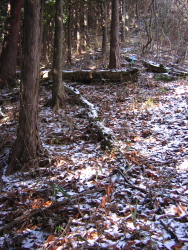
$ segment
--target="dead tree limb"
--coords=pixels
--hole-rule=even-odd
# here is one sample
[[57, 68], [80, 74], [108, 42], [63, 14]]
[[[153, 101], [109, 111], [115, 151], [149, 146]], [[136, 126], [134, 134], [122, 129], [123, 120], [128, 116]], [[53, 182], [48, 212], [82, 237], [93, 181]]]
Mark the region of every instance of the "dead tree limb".
[[[100, 82], [104, 82], [108, 81], [113, 82], [122, 82], [133, 81], [137, 80], [138, 76], [138, 69], [136, 68], [129, 68], [131, 69], [111, 70], [85, 70], [67, 71], [63, 70], [62, 73], [62, 81], [79, 82], [83, 83]], [[51, 71], [48, 73], [48, 77], [50, 77], [52, 76], [52, 72]]]
[[78, 194], [74, 195], [69, 198], [65, 198], [63, 201], [54, 203], [53, 205], [47, 207], [39, 208], [32, 210], [33, 211], [28, 210], [22, 215], [18, 217], [6, 225], [0, 228], [0, 234], [14, 226], [18, 224], [20, 224], [24, 221], [29, 219], [38, 214], [46, 212], [51, 209], [54, 209], [60, 207], [58, 206], [66, 205], [79, 198], [92, 193], [105, 191], [105, 190], [104, 186], [103, 188], [97, 188], [92, 190], [88, 190]]
[[114, 144], [114, 137], [113, 133], [111, 129], [106, 127], [99, 119], [97, 112], [97, 111], [94, 105], [88, 101], [82, 96], [78, 90], [64, 83], [64, 84], [66, 91], [72, 95], [72, 98], [74, 98], [76, 103], [78, 103], [83, 106], [86, 110], [86, 112], [90, 125], [96, 132], [99, 135], [101, 146], [104, 150], [105, 149], [111, 150], [113, 148]]

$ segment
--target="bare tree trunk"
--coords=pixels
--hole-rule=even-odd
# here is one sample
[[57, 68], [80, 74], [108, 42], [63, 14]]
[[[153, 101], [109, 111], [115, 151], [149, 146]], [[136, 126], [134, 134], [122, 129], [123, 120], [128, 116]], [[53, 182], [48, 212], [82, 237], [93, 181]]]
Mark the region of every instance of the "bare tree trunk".
[[2, 4], [1, 2], [0, 15], [0, 55], [2, 51], [3, 38], [3, 34], [5, 29], [6, 22], [3, 20], [6, 18], [8, 11], [8, 1], [4, 0], [4, 1], [1, 0]]
[[67, 62], [71, 64], [72, 62], [72, 7], [71, 3], [72, 4], [70, 0], [68, 8], [68, 55]]
[[90, 7], [88, 2], [85, 0], [84, 7], [84, 13], [83, 17], [84, 21], [84, 46], [85, 48], [89, 47], [89, 37], [88, 35], [89, 31], [88, 27], [89, 29], [88, 22], [88, 8]]
[[109, 68], [112, 69], [119, 69], [120, 67], [120, 53], [119, 36], [119, 0], [112, 0], [112, 11], [111, 28], [110, 46], [110, 57]]
[[78, 55], [81, 55], [82, 52], [81, 47], [81, 4], [82, 3], [78, 2], [78, 12], [76, 13], [77, 17], [77, 21], [78, 19], [77, 24], [77, 51]]
[[104, 13], [103, 17], [104, 15], [103, 22], [103, 33], [102, 48], [102, 55], [103, 59], [104, 59], [107, 53], [107, 40], [108, 36], [107, 38], [108, 31], [107, 33], [108, 28], [107, 25], [108, 27], [107, 11], [107, 4], [106, 0], [104, 0], [103, 3], [103, 9]]
[[122, 0], [122, 33], [121, 40], [124, 45], [126, 41], [126, 35], [125, 37], [126, 29], [126, 6], [125, 1], [127, 0]]
[[47, 63], [47, 23], [45, 23], [44, 25], [43, 23], [43, 28], [42, 43], [42, 60], [45, 66]]
[[17, 54], [20, 25], [21, 15], [22, 0], [11, 0], [10, 3], [11, 4], [10, 17], [8, 17], [9, 23], [8, 25], [9, 29], [7, 32], [7, 34], [4, 39], [1, 57], [0, 60], [0, 88], [3, 88], [7, 83], [10, 87], [14, 85], [14, 81], [16, 77]]
[[63, 7], [62, 5], [63, 1], [61, 0], [56, 0], [56, 7], [55, 26], [55, 34], [54, 47], [53, 66], [53, 78], [52, 97], [52, 106], [55, 110], [59, 108], [60, 104], [63, 100], [63, 91], [61, 90], [60, 89], [62, 81], [62, 58], [63, 38], [63, 19], [62, 21], [63, 15]]
[[31, 167], [38, 167], [38, 157], [41, 151], [41, 145], [39, 137], [38, 124], [38, 101], [39, 79], [40, 56], [41, 46], [41, 20], [42, 12], [43, 0], [25, 0], [24, 11], [24, 32], [23, 45], [22, 72], [21, 89], [20, 106], [19, 127], [16, 140], [14, 146], [12, 156], [7, 171], [7, 175], [14, 173], [17, 169], [27, 170]]

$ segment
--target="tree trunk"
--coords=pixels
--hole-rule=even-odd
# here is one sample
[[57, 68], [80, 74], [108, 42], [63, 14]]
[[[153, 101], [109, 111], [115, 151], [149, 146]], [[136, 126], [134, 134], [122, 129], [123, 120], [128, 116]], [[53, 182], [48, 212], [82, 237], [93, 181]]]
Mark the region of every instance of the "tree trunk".
[[72, 64], [72, 7], [71, 3], [72, 4], [70, 0], [68, 8], [68, 55], [67, 62], [70, 64]]
[[102, 58], [104, 59], [107, 53], [107, 31], [108, 27], [106, 26], [108, 26], [107, 11], [107, 4], [106, 0], [104, 0], [103, 3], [103, 9], [104, 13], [103, 17], [104, 15], [103, 22], [103, 33], [102, 48]]
[[7, 175], [14, 173], [17, 169], [27, 170], [31, 167], [38, 167], [38, 157], [41, 151], [41, 145], [39, 137], [38, 124], [38, 101], [39, 79], [40, 58], [41, 44], [41, 21], [43, 6], [43, 0], [25, 0], [24, 9], [24, 27], [22, 69], [21, 90], [20, 105], [19, 128], [12, 155], [7, 171]]
[[45, 23], [43, 24], [43, 28], [42, 43], [42, 61], [44, 64], [45, 66], [47, 63], [47, 23]]
[[77, 21], [78, 19], [77, 24], [77, 54], [80, 55], [81, 55], [82, 52], [81, 47], [81, 4], [82, 3], [78, 2], [78, 12], [76, 13], [77, 17]]
[[55, 34], [54, 47], [53, 66], [53, 79], [52, 98], [52, 107], [56, 109], [58, 109], [60, 104], [63, 100], [63, 90], [60, 91], [61, 84], [62, 80], [62, 58], [63, 38], [63, 23], [62, 19], [63, 17], [63, 13], [62, 0], [56, 0], [56, 7], [55, 26]]
[[[138, 77], [138, 69], [134, 68], [129, 68], [131, 69], [121, 70], [85, 70], [67, 71], [63, 71], [63, 73], [62, 77], [63, 81], [80, 82], [84, 84], [86, 83], [90, 84], [92, 82], [96, 82], [105, 83], [109, 81], [112, 82], [122, 82], [137, 81]], [[50, 71], [49, 74], [49, 78], [51, 74], [51, 72]]]
[[88, 17], [88, 8], [90, 7], [88, 2], [86, 1], [85, 0], [84, 7], [84, 13], [83, 17], [84, 21], [84, 44], [85, 50], [88, 46], [89, 48], [89, 38], [88, 34], [89, 34]]
[[112, 0], [112, 11], [111, 28], [110, 46], [110, 57], [109, 68], [112, 69], [120, 69], [120, 55], [119, 38], [119, 0]]
[[3, 36], [5, 25], [5, 21], [4, 21], [6, 18], [8, 11], [8, 1], [6, 0], [1, 0], [0, 16], [0, 55], [2, 51], [3, 37]]
[[7, 34], [4, 39], [1, 57], [0, 62], [0, 89], [1, 89], [6, 85], [12, 86], [14, 85], [14, 81], [16, 77], [17, 54], [17, 52], [20, 26], [21, 14], [22, 0], [11, 0], [10, 2], [11, 6], [10, 17], [8, 17], [8, 24], [9, 30], [7, 30]]
[[124, 45], [126, 41], [125, 33], [126, 31], [126, 6], [125, 1], [127, 0], [122, 0], [122, 33], [121, 40]]

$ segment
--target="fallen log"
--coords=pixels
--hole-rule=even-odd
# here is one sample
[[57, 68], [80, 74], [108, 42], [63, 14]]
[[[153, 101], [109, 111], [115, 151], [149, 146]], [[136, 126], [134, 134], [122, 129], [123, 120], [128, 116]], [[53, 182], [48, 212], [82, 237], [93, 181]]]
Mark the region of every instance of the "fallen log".
[[[158, 64], [153, 62], [142, 60], [142, 62], [144, 66], [146, 69], [146, 71], [156, 73], [161, 73], [161, 77], [162, 78], [164, 78], [164, 82], [166, 80], [168, 81], [175, 80], [175, 78], [173, 80], [173, 77], [186, 77], [188, 76], [188, 71], [184, 70], [180, 70], [175, 67], [169, 67], [165, 66], [162, 64]], [[168, 74], [166, 74], [163, 73], [167, 73]]]
[[[130, 68], [132, 69], [120, 70], [85, 70], [67, 71], [63, 70], [62, 73], [63, 71], [62, 77], [63, 81], [78, 82], [87, 83], [96, 82], [94, 81], [104, 82], [108, 81], [113, 82], [119, 82], [136, 81], [138, 77], [138, 69], [134, 68]], [[49, 70], [48, 77], [51, 77], [53, 72]]]
[[114, 146], [114, 137], [113, 133], [111, 129], [106, 127], [105, 126], [99, 119], [97, 112], [97, 111], [94, 105], [88, 101], [81, 95], [79, 91], [71, 86], [70, 86], [65, 83], [63, 83], [63, 85], [65, 89], [68, 94], [71, 94], [71, 100], [75, 99], [75, 103], [79, 104], [85, 108], [86, 110], [86, 114], [88, 118], [90, 126], [90, 128], [94, 129], [95, 131], [98, 135], [99, 140], [101, 144], [102, 149], [106, 149], [111, 150]]
[[142, 60], [142, 62], [144, 66], [148, 72], [159, 73], [166, 73], [170, 70], [162, 64], [158, 64], [153, 62]]
[[169, 72], [170, 75], [178, 77], [183, 77], [183, 78], [188, 76], [188, 71], [176, 69], [177, 68], [172, 68]]

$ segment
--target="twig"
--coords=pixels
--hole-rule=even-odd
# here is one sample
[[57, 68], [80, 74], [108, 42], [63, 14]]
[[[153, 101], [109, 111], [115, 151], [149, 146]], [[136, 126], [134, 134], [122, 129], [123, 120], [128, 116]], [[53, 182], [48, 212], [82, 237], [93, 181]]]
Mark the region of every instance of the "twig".
[[[173, 201], [175, 201], [175, 203], [178, 202], [185, 203], [183, 204], [188, 204], [188, 201], [184, 201], [178, 198], [167, 196], [169, 195], [162, 195], [165, 197]], [[181, 193], [181, 195], [182, 195], [182, 194]]]
[[170, 226], [166, 225], [161, 219], [160, 222], [165, 229], [171, 236], [171, 237], [179, 242], [177, 235], [171, 230]]
[[124, 183], [124, 185], [130, 187], [134, 189], [136, 189], [142, 192], [147, 193], [147, 192], [148, 191], [143, 188], [141, 188], [130, 183], [130, 181], [128, 181], [127, 177], [125, 175], [119, 167], [117, 165], [117, 168], [122, 177], [126, 180], [127, 183]]
[[[8, 224], [3, 227], [0, 228], [0, 233], [1, 233], [6, 230], [7, 230], [13, 226], [19, 223], [19, 224], [23, 222], [21, 221], [23, 221], [32, 217], [37, 214], [41, 212], [42, 210], [43, 209], [40, 208], [36, 209], [30, 212], [31, 211], [25, 211], [27, 212], [22, 215], [18, 217], [12, 221]], [[28, 213], [29, 212], [31, 213]]]
[[117, 168], [121, 176], [125, 179], [128, 184], [132, 185], [129, 181], [125, 175], [122, 171], [120, 167], [118, 165]]
[[68, 222], [65, 229], [64, 230], [59, 237], [54, 240], [48, 247], [43, 247], [43, 250], [45, 250], [46, 248], [46, 250], [50, 249], [50, 248], [55, 246], [55, 245], [59, 240], [61, 238], [65, 235], [70, 227], [70, 226], [72, 222], [73, 218], [69, 218]]

